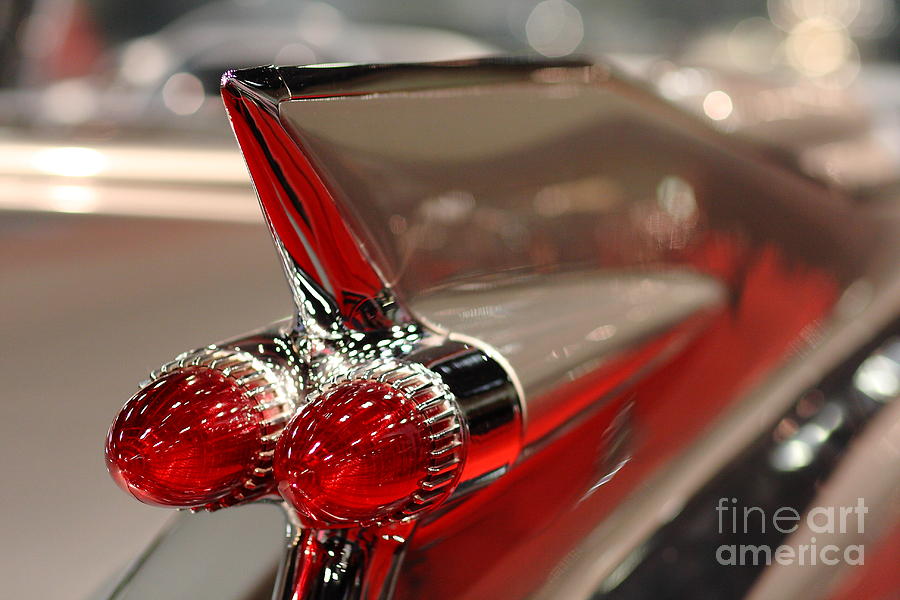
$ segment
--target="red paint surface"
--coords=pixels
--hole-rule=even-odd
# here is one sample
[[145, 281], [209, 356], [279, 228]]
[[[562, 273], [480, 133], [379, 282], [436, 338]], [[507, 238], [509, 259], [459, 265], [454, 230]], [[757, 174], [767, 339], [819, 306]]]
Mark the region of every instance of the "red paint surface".
[[[793, 353], [835, 302], [837, 283], [821, 271], [786, 263], [774, 247], [751, 252], [720, 237], [696, 249], [688, 260], [694, 267], [736, 284], [733, 303], [712, 319], [704, 330], [680, 352], [635, 385], [598, 404], [600, 408], [492, 485], [491, 489], [454, 508], [454, 516], [420, 524], [398, 586], [397, 598], [454, 598], [525, 597], [547, 583], [558, 566], [584, 537], [690, 444], [744, 392], [750, 389], [757, 379]], [[604, 474], [604, 434], [625, 403], [632, 403], [632, 458], [610, 481], [590, 495], [585, 494]], [[589, 378], [597, 401], [625, 377], [619, 372], [600, 372]], [[621, 369], [632, 370], [630, 361], [624, 361]], [[583, 388], [578, 394], [587, 397], [591, 391]]]

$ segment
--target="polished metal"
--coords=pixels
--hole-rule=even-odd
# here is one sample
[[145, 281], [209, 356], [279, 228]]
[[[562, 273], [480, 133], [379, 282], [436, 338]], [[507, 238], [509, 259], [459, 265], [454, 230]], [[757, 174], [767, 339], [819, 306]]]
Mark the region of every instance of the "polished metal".
[[[280, 101], [292, 94], [281, 69], [266, 68], [227, 74], [223, 80], [223, 95], [267, 218], [273, 230], [298, 310], [294, 337], [299, 353], [307, 358], [307, 390], [320, 392], [329, 380], [343, 379], [360, 368], [401, 363], [412, 369], [418, 364], [436, 373], [451, 388], [460, 406], [462, 435], [469, 440], [460, 489], [466, 489], [466, 483], [504, 472], [515, 460], [521, 447], [521, 390], [517, 376], [499, 352], [481, 350], [489, 347], [473, 337], [470, 344], [452, 341], [453, 335], [423, 323], [397, 294], [379, 259], [372, 259], [378, 248], [361, 242], [365, 234], [334, 199], [329, 188], [278, 117]], [[487, 83], [517, 81], [535, 68], [523, 62], [486, 70], [480, 78]], [[312, 70], [291, 71], [291, 86], [322, 91], [317, 85], [329, 86], [334, 78]], [[348, 72], [365, 77], [367, 68], [347, 67]], [[427, 81], [429, 68], [409, 67], [410, 74], [420, 70]], [[455, 67], [446, 67], [448, 75]]]
[[615, 272], [583, 269], [575, 272], [551, 273], [539, 276], [510, 277], [480, 285], [466, 283], [452, 284], [418, 298], [412, 303], [413, 309], [435, 328], [452, 331], [455, 336], [465, 335], [495, 349], [519, 380], [523, 402], [524, 444], [528, 446], [552, 434], [581, 411], [595, 403], [597, 398], [552, 394], [562, 381], [577, 379], [603, 366], [613, 365], [618, 357], [645, 346], [649, 340], [664, 340], [646, 354], [644, 368], [674, 352], [699, 332], [709, 319], [727, 301], [727, 291], [721, 282], [703, 274], [684, 270], [623, 270]]
[[402, 564], [407, 540], [414, 530], [416, 522], [398, 523], [386, 527], [325, 530], [301, 529], [289, 513], [288, 546], [276, 578], [273, 600], [296, 600], [302, 598], [317, 600], [349, 599], [374, 600], [387, 600], [392, 596], [394, 581]]
[[[503, 487], [486, 486], [482, 505], [495, 491], [507, 494], [495, 510], [473, 512], [466, 503], [453, 504], [427, 518], [407, 544], [433, 554], [479, 543], [476, 538], [519, 527], [524, 514], [565, 520], [563, 505], [527, 499], [530, 482], [544, 477], [534, 470], [562, 444], [579, 466], [591, 456], [583, 474], [558, 481], [556, 495], [574, 487], [582, 522], [591, 522], [605, 498], [593, 492], [598, 484], [609, 486], [648, 450], [630, 442], [627, 449], [601, 435], [590, 452], [573, 445], [577, 431], [618, 417], [625, 431], [640, 431], [647, 400], [629, 400], [626, 394], [655, 385], [653, 376], [706, 338], [759, 285], [791, 295], [779, 270], [786, 259], [805, 265], [813, 314], [825, 309], [865, 243], [844, 228], [836, 199], [823, 199], [821, 190], [731, 148], [702, 127], [613, 77], [607, 68], [574, 63], [487, 62], [389, 67], [267, 68], [227, 75], [223, 93], [265, 212], [276, 235], [300, 315], [297, 327], [319, 373], [352, 366], [351, 353], [371, 361], [382, 330], [400, 328], [400, 358], [433, 336], [462, 334], [496, 349], [521, 391], [521, 465]], [[517, 550], [479, 559], [494, 564], [494, 583], [515, 573]], [[748, 217], [742, 203], [764, 197], [777, 227]], [[399, 580], [401, 597], [421, 595], [423, 577], [414, 567]], [[795, 239], [813, 205], [818, 238]], [[467, 594], [496, 595], [500, 590], [484, 580]], [[450, 585], [426, 592], [454, 597], [463, 590]], [[554, 565], [538, 535], [544, 553], [534, 564]], [[778, 335], [791, 336], [789, 311]], [[447, 578], [436, 562], [429, 575]]]
[[452, 336], [432, 345], [424, 344], [410, 352], [404, 359], [422, 366], [428, 372], [439, 378], [450, 392], [459, 411], [465, 438], [466, 453], [455, 493], [456, 498], [507, 472], [518, 458], [522, 448], [522, 394], [513, 370], [496, 351], [479, 340]]
[[[275, 235], [298, 309], [298, 325], [310, 336], [326, 338], [340, 337], [342, 327], [365, 333], [384, 329], [390, 325], [414, 322], [397, 291], [393, 266], [385, 257], [388, 248], [372, 237], [384, 235], [384, 223], [334, 195], [334, 186], [319, 170], [316, 148], [307, 153], [306, 142], [298, 140], [291, 111], [295, 93], [321, 99], [330, 96], [355, 97], [374, 84], [379, 91], [395, 89], [403, 91], [433, 87], [435, 76], [447, 81], [446, 85], [470, 88], [480, 85], [500, 86], [527, 82], [535, 72], [548, 72], [548, 64], [525, 61], [483, 62], [475, 69], [463, 68], [477, 65], [468, 62], [427, 65], [408, 65], [376, 70], [366, 66], [347, 66], [335, 70], [278, 68], [270, 67], [227, 73], [223, 78], [223, 97], [267, 219]], [[588, 68], [585, 62], [559, 62], [559, 66]], [[569, 70], [559, 71], [565, 78]]]
[[[455, 494], [437, 507], [396, 525], [410, 528], [397, 536], [379, 529], [311, 530], [292, 517], [288, 547], [275, 598], [585, 598], [614, 589], [649, 557], [658, 533], [674, 522], [714, 478], [727, 473], [739, 480], [762, 462], [742, 460], [744, 452], [772, 430], [801, 397], [889, 328], [898, 308], [898, 216], [863, 209], [839, 191], [823, 187], [704, 125], [601, 67], [584, 63], [488, 60], [425, 65], [262, 68], [225, 74], [223, 95], [293, 292], [298, 314], [282, 336], [297, 362], [298, 405], [333, 382], [377, 370], [409, 369], [448, 389], [469, 448]], [[789, 504], [795, 491], [788, 486], [773, 501]], [[864, 417], [846, 432], [854, 436], [869, 420]]]
[[395, 328], [396, 335], [384, 339], [389, 342], [380, 346], [382, 353], [391, 349], [392, 340], [399, 340], [400, 359], [370, 353], [360, 341], [373, 338], [357, 336], [310, 356], [310, 374], [315, 386], [303, 402], [310, 402], [342, 382], [374, 380], [387, 383], [416, 401], [420, 409], [444, 406], [433, 425], [440, 431], [432, 435], [434, 461], [428, 468], [430, 475], [422, 480], [421, 489], [390, 523], [374, 523], [348, 529], [308, 529], [287, 505], [289, 540], [275, 591], [275, 598], [389, 598], [418, 517], [425, 516], [437, 506], [438, 514], [471, 493], [505, 473], [516, 460], [521, 448], [521, 417], [518, 388], [507, 367], [490, 348], [476, 346], [474, 340], [454, 340], [432, 334], [421, 337], [407, 335], [411, 332]]

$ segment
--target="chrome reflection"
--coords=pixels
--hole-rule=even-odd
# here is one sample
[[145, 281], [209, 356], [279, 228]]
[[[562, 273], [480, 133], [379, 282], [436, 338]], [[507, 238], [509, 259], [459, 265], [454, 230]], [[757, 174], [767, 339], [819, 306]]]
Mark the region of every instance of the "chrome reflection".
[[[443, 361], [457, 351], [442, 343], [445, 332], [479, 340], [472, 350], [502, 357], [523, 385], [524, 450], [501, 484], [484, 488], [507, 496], [498, 504], [462, 496], [420, 521], [409, 552], [438, 557], [464, 546], [477, 558], [471, 567], [497, 573], [540, 535], [581, 535], [598, 522], [613, 496], [593, 492], [598, 485], [626, 492], [652, 456], [675, 457], [745, 389], [747, 373], [765, 374], [814, 331], [837, 297], [843, 277], [859, 276], [843, 261], [860, 249], [845, 231], [847, 215], [838, 199], [750, 154], [740, 155], [701, 126], [599, 68], [576, 62], [547, 66], [523, 61], [377, 67], [264, 68], [228, 74], [225, 100], [286, 264], [300, 312], [341, 315], [327, 331], [301, 317], [297, 343], [308, 343], [314, 372], [342, 368], [345, 354], [387, 353], [398, 342], [405, 358], [419, 360], [435, 350]], [[642, 422], [641, 459], [630, 460], [627, 440], [602, 435], [631, 392]], [[400, 597], [420, 597], [420, 586], [435, 573], [460, 586], [466, 569], [437, 560], [409, 563]], [[534, 590], [562, 557], [558, 548], [541, 547], [520, 584]], [[485, 534], [523, 527], [523, 546], [497, 548], [485, 542]], [[401, 328], [421, 317], [429, 323], [407, 339]], [[678, 493], [664, 505], [670, 516], [684, 505]], [[747, 215], [761, 199], [767, 203], [765, 219]], [[697, 402], [695, 381], [704, 381], [709, 396]], [[816, 441], [823, 435], [810, 427], [804, 435]], [[454, 589], [432, 590], [427, 591], [453, 598]], [[804, 217], [816, 206], [814, 228]], [[727, 458], [709, 457], [709, 469]], [[583, 512], [583, 524], [565, 523]], [[683, 488], [700, 484], [694, 474]], [[734, 104], [726, 122], [739, 115]]]
[[655, 339], [696, 316], [710, 313], [724, 304], [726, 293], [722, 283], [698, 273], [684, 270], [663, 272], [577, 272], [538, 276], [496, 276], [489, 279], [452, 286], [421, 296], [413, 302], [412, 308], [435, 327], [477, 337], [498, 350], [518, 374], [528, 402], [527, 416], [529, 427], [544, 419], [552, 419], [560, 414], [558, 403], [569, 402], [565, 398], [545, 395], [562, 381], [575, 381], [646, 341]]
[[773, 449], [770, 458], [773, 468], [778, 471], [787, 472], [800, 470], [809, 466], [819, 454], [821, 448], [829, 439], [846, 421], [846, 409], [840, 402], [826, 402], [815, 416], [807, 422], [798, 427], [793, 421], [789, 420], [781, 422], [776, 429], [795, 429], [795, 431]]
[[854, 384], [857, 389], [868, 397], [880, 403], [890, 402], [900, 398], [900, 338], [891, 341], [864, 362], [854, 376]]
[[597, 451], [597, 480], [593, 481], [578, 501], [578, 505], [588, 499], [603, 486], [610, 482], [627, 464], [632, 458], [632, 450], [633, 420], [632, 411], [634, 407], [633, 402], [628, 402], [621, 407], [601, 437]]

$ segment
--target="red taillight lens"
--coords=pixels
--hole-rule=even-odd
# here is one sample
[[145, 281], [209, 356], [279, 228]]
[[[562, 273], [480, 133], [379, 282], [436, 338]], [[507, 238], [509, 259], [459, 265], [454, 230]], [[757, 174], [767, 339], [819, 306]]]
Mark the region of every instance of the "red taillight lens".
[[380, 381], [357, 380], [339, 383], [311, 402], [285, 429], [276, 446], [274, 469], [279, 491], [286, 500], [293, 505], [308, 524], [323, 526], [363, 525], [402, 520], [443, 500], [452, 490], [458, 478], [464, 449], [463, 432], [456, 413], [447, 400], [432, 393], [417, 396], [405, 393], [402, 388]]
[[252, 482], [264, 444], [266, 414], [258, 409], [258, 399], [251, 398], [237, 381], [214, 369], [203, 367], [185, 367], [165, 374], [140, 391], [125, 405], [112, 425], [107, 439], [106, 458], [109, 471], [120, 486], [140, 500], [149, 504], [177, 507], [208, 507], [230, 496], [243, 493], [247, 484]]

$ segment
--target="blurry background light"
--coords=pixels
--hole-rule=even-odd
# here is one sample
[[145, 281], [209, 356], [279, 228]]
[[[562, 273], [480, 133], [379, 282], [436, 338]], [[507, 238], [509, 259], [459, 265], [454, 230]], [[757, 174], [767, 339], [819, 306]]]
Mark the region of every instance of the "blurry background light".
[[281, 65], [302, 65], [312, 63], [316, 61], [316, 54], [308, 45], [299, 42], [286, 44], [278, 53], [275, 57], [274, 64]]
[[93, 211], [97, 208], [98, 203], [95, 192], [89, 187], [74, 185], [57, 185], [51, 187], [49, 191], [50, 201], [54, 210], [67, 213], [89, 213]]
[[719, 90], [715, 90], [707, 94], [704, 99], [702, 104], [704, 113], [711, 119], [715, 121], [721, 121], [726, 119], [733, 113], [733, 104], [729, 95], [723, 91]]
[[134, 85], [147, 85], [161, 79], [168, 71], [173, 61], [171, 54], [167, 48], [158, 40], [148, 36], [136, 39], [125, 46], [120, 59], [120, 77], [125, 81]]
[[771, 70], [776, 64], [776, 56], [783, 34], [776, 29], [770, 20], [760, 17], [751, 17], [738, 22], [729, 34], [727, 40], [728, 57], [734, 65], [745, 71], [753, 73], [761, 73]]
[[776, 469], [783, 472], [795, 471], [803, 468], [809, 465], [812, 461], [814, 457], [814, 449], [809, 443], [801, 439], [792, 439], [781, 445], [777, 446], [772, 456], [772, 466]]
[[861, 2], [859, 13], [849, 26], [852, 35], [866, 38], [885, 36], [895, 27], [897, 17], [895, 4], [890, 0], [866, 0]]
[[298, 37], [315, 46], [327, 46], [339, 40], [345, 25], [344, 18], [340, 11], [330, 5], [323, 2], [310, 2], [302, 5], [302, 13], [298, 21]]
[[[788, 437], [776, 445], [770, 456], [770, 463], [776, 470], [784, 472], [796, 471], [809, 466], [821, 455], [823, 447], [828, 441], [844, 424], [847, 418], [846, 409], [840, 402], [828, 401], [821, 405], [818, 409], [814, 409], [815, 403], [809, 406], [813, 410], [810, 420], [799, 427], [792, 423], [786, 428], [779, 426], [779, 433], [790, 431]], [[782, 423], [791, 420], [786, 418]]]
[[180, 72], [172, 75], [163, 86], [162, 97], [165, 106], [175, 114], [184, 116], [196, 113], [204, 103], [205, 97], [202, 82], [195, 76], [189, 73]]
[[75, 177], [85, 177], [97, 175], [105, 169], [108, 161], [102, 153], [94, 149], [78, 147], [59, 147], [40, 150], [33, 155], [32, 160], [33, 167], [41, 172], [48, 174]]
[[95, 116], [98, 106], [98, 101], [96, 89], [90, 82], [80, 79], [67, 79], [52, 84], [43, 91], [40, 97], [40, 105], [41, 113], [49, 122], [68, 125], [83, 122]]
[[824, 76], [836, 72], [848, 62], [855, 54], [854, 45], [843, 25], [838, 21], [829, 17], [812, 17], [802, 21], [792, 28], [785, 42], [785, 51], [788, 62], [803, 74], [812, 77]]
[[558, 57], [570, 54], [581, 44], [584, 36], [584, 25], [580, 11], [575, 6], [564, 0], [544, 0], [536, 5], [526, 21], [525, 28], [527, 40], [533, 49], [542, 54], [549, 57]]
[[660, 76], [657, 84], [662, 94], [667, 98], [671, 100], [678, 100], [698, 94], [702, 90], [709, 84], [708, 78], [704, 72], [698, 69], [687, 67], [678, 68], [673, 65], [669, 68]]

